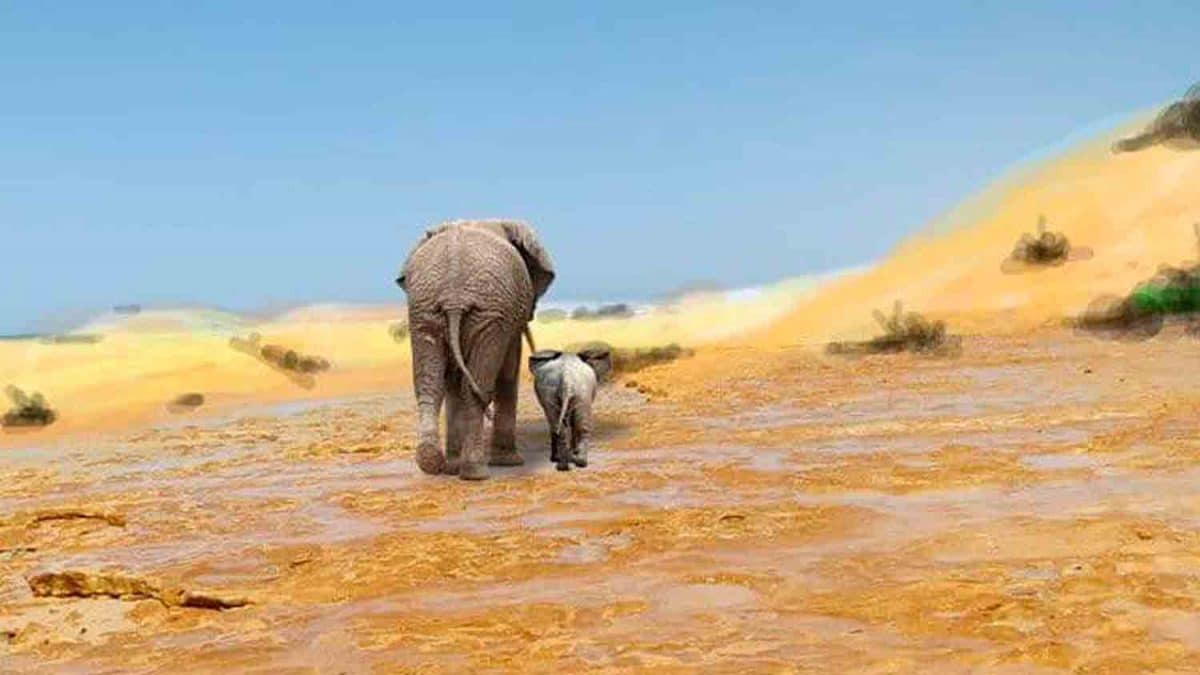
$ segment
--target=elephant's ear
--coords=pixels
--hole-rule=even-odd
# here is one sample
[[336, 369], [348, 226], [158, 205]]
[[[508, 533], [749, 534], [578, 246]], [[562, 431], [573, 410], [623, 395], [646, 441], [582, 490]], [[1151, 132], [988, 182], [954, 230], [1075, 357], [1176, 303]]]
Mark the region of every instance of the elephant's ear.
[[561, 357], [563, 352], [559, 350], [555, 350], [543, 349], [545, 350], [540, 350], [534, 353], [529, 357], [530, 361], [548, 361]]
[[591, 346], [578, 352], [578, 357], [593, 369], [599, 381], [605, 381], [612, 369], [612, 358], [611, 349], [601, 346]]
[[502, 226], [506, 237], [520, 252], [525, 262], [531, 278], [536, 298], [541, 298], [546, 292], [556, 275], [550, 256], [540, 243], [533, 229], [526, 224], [519, 222], [504, 222]]
[[535, 370], [542, 365], [560, 357], [563, 352], [556, 350], [539, 350], [528, 357], [528, 363], [530, 368]]

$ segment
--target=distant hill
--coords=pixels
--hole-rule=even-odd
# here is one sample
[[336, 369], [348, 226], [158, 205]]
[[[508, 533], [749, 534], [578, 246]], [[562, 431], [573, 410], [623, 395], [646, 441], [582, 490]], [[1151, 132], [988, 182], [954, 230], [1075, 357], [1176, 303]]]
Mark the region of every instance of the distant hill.
[[656, 300], [661, 303], [668, 304], [676, 302], [686, 297], [696, 295], [721, 293], [729, 289], [729, 285], [715, 280], [698, 280], [683, 285], [660, 295]]
[[[1146, 115], [1092, 136], [1049, 158], [1017, 169], [956, 207], [865, 273], [831, 283], [768, 327], [745, 337], [751, 343], [777, 344], [859, 337], [875, 330], [871, 310], [889, 308], [897, 298], [913, 311], [954, 318], [954, 326], [976, 330], [1020, 330], [1079, 314], [1099, 295], [1125, 295], [1139, 282], [1153, 275], [1160, 264], [1177, 264], [1197, 257], [1193, 226], [1200, 218], [1200, 150], [1183, 150], [1161, 144], [1135, 152], [1113, 153], [1113, 142], [1145, 127]], [[1074, 245], [1089, 247], [1095, 254], [1090, 259], [1018, 274], [1005, 273], [1001, 266], [1022, 234], [1032, 231], [1043, 213], [1054, 230], [1064, 233]]]

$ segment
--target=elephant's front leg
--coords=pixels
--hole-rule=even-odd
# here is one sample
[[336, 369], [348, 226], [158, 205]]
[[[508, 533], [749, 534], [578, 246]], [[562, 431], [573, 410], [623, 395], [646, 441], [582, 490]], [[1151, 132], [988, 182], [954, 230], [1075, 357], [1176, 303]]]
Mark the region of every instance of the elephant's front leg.
[[516, 412], [519, 384], [520, 361], [522, 345], [519, 332], [512, 340], [497, 378], [497, 385], [494, 401], [495, 405], [489, 463], [494, 466], [516, 466], [524, 463], [523, 457], [517, 450], [515, 436]]

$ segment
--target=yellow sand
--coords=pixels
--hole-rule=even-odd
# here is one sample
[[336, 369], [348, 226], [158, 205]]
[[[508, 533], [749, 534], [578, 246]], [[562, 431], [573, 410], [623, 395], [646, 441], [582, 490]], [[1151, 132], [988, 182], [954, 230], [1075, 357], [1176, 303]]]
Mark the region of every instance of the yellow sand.
[[[907, 242], [869, 273], [835, 283], [767, 329], [749, 333], [743, 341], [760, 345], [814, 343], [831, 339], [858, 339], [878, 332], [870, 310], [890, 312], [894, 300], [903, 300], [905, 308], [951, 320], [951, 330], [970, 331], [1023, 330], [1080, 313], [1099, 294], [1126, 295], [1137, 283], [1153, 275], [1160, 264], [1176, 264], [1197, 258], [1197, 243], [1192, 224], [1200, 222], [1200, 153], [1156, 147], [1134, 153], [1114, 154], [1108, 149], [1115, 138], [1139, 127], [1140, 119], [1123, 128], [1079, 147], [992, 188], [986, 200], [974, 200], [950, 215], [957, 221], [949, 234], [919, 236]], [[1016, 274], [1003, 273], [1000, 266], [1022, 234], [1034, 231], [1040, 213], [1045, 215], [1050, 229], [1065, 233], [1072, 244], [1092, 248], [1092, 259], [1068, 262], [1061, 266]]]
[[[102, 340], [94, 344], [47, 344], [39, 342], [0, 342], [0, 385], [14, 384], [28, 392], [40, 391], [61, 415], [56, 423], [33, 436], [0, 433], [0, 447], [45, 440], [65, 433], [115, 428], [170, 416], [165, 405], [180, 394], [194, 391], [206, 395], [205, 412], [258, 403], [396, 390], [411, 387], [410, 346], [393, 340], [387, 328], [405, 313], [401, 306], [367, 308], [311, 308], [295, 311], [276, 321], [256, 324], [246, 322], [237, 328], [237, 334], [260, 333], [263, 344], [274, 343], [328, 359], [334, 367], [316, 376], [310, 388], [229, 346], [229, 334], [184, 330], [177, 325], [188, 312], [148, 313], [99, 330]], [[557, 348], [573, 342], [600, 339], [622, 347], [652, 346], [675, 342], [694, 346], [724, 338], [744, 328], [777, 319], [804, 294], [797, 286], [781, 285], [752, 301], [735, 303], [718, 296], [694, 297], [667, 309], [634, 318], [581, 321], [534, 322], [533, 329], [539, 347]], [[217, 314], [217, 319], [233, 324], [237, 317]]]

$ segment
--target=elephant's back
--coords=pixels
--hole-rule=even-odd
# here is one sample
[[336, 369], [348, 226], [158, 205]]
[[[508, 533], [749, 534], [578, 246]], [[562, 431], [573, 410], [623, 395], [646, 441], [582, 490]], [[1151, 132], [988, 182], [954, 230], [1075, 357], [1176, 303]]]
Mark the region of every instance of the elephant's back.
[[485, 229], [461, 225], [446, 229], [434, 235], [412, 254], [406, 268], [406, 288], [410, 306], [434, 306], [463, 305], [464, 309], [504, 312], [511, 306], [528, 307], [533, 301], [532, 280], [518, 251], [505, 239]]
[[584, 396], [590, 401], [595, 392], [597, 380], [593, 369], [583, 361], [573, 354], [563, 356], [562, 375], [565, 384], [577, 395]]

